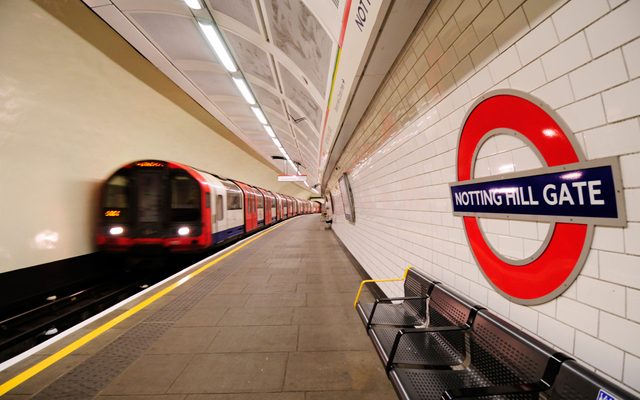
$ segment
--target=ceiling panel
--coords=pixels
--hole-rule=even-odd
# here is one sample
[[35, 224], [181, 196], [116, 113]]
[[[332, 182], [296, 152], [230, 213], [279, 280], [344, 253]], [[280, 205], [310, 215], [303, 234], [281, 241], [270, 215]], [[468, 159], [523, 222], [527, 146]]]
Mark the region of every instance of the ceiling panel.
[[321, 124], [322, 116], [320, 107], [313, 99], [313, 98], [309, 92], [288, 69], [281, 65], [279, 69], [282, 77], [282, 81], [285, 95], [289, 100], [289, 104], [299, 109], [317, 130], [321, 129]]
[[183, 1], [177, 0], [110, 0], [121, 10], [127, 11], [146, 10], [152, 10], [172, 13], [177, 14], [181, 14], [185, 16], [190, 16], [190, 11], [188, 6]]
[[250, 108], [246, 103], [238, 102], [230, 102], [218, 101], [216, 103], [223, 112], [227, 115], [233, 119], [235, 117], [243, 117], [252, 120], [254, 115]]
[[208, 96], [238, 96], [239, 94], [237, 89], [226, 75], [215, 74], [208, 71], [185, 71], [185, 75], [190, 79]]
[[261, 124], [256, 120], [254, 119], [234, 119], [233, 121], [235, 125], [242, 129], [247, 131], [262, 132], [264, 131]]
[[331, 38], [316, 18], [300, 0], [266, 0], [265, 5], [270, 29], [274, 44], [294, 62], [301, 70], [305, 72], [309, 80], [321, 94], [325, 96], [329, 70], [331, 66], [333, 42]]
[[258, 102], [262, 105], [280, 113], [283, 113], [283, 108], [282, 103], [278, 96], [272, 93], [268, 90], [254, 84], [252, 88]]
[[256, 77], [267, 83], [275, 88], [275, 83], [271, 68], [271, 64], [269, 59], [267, 53], [249, 41], [228, 31], [223, 30], [227, 41], [233, 50], [236, 60], [245, 73]]
[[268, 109], [267, 108], [264, 112], [272, 126], [283, 130], [288, 132], [289, 130], [289, 123], [284, 119], [283, 118], [282, 114], [272, 112]]
[[229, 16], [241, 23], [257, 32], [259, 32], [258, 22], [252, 0], [208, 0], [208, 2], [213, 9]]
[[168, 14], [148, 12], [133, 12], [129, 14], [133, 19], [152, 39], [169, 58], [174, 59], [198, 60], [218, 63], [205, 40], [199, 31], [193, 19], [183, 16]]

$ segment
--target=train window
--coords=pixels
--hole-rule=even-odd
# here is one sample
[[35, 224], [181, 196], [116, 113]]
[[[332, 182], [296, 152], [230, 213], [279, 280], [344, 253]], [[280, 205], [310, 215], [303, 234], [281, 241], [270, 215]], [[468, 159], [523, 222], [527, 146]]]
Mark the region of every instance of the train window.
[[225, 187], [227, 191], [227, 210], [231, 210], [242, 209], [242, 195], [240, 190], [237, 186], [227, 182], [221, 181]]
[[129, 207], [129, 185], [130, 181], [129, 178], [122, 173], [119, 173], [110, 178], [106, 185], [104, 200], [104, 207], [107, 208], [123, 209]]
[[216, 219], [219, 221], [223, 219], [224, 218], [224, 214], [223, 199], [222, 195], [217, 195], [216, 199]]
[[262, 209], [263, 207], [264, 209], [264, 198], [260, 193], [258, 196], [258, 208]]
[[194, 221], [200, 219], [200, 188], [198, 183], [193, 177], [182, 171], [174, 171], [171, 177], [171, 221]]

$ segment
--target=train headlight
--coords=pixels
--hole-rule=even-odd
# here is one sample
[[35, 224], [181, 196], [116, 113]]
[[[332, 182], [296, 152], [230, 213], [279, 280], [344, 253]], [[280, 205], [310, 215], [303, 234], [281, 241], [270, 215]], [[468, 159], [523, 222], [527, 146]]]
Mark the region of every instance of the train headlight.
[[121, 226], [113, 226], [115, 227], [111, 227], [109, 231], [110, 234], [116, 236], [116, 235], [120, 235], [124, 232], [124, 228]]
[[178, 234], [181, 236], [185, 236], [189, 235], [190, 231], [190, 228], [185, 226], [178, 228]]

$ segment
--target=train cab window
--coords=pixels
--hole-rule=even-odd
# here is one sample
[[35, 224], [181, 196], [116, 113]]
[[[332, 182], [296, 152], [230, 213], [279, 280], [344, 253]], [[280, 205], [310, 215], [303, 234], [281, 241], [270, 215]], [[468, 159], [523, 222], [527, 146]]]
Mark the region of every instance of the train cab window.
[[227, 210], [233, 210], [242, 209], [242, 195], [240, 189], [236, 186], [227, 182], [222, 181], [222, 183], [225, 187], [227, 192]]
[[130, 180], [123, 172], [117, 174], [110, 178], [106, 185], [103, 208], [124, 209], [129, 208], [129, 190]]
[[224, 214], [223, 199], [222, 195], [217, 195], [216, 198], [216, 219], [219, 221], [223, 219], [224, 218]]
[[198, 182], [192, 177], [184, 171], [176, 171], [171, 174], [171, 221], [194, 221], [200, 219], [200, 188]]

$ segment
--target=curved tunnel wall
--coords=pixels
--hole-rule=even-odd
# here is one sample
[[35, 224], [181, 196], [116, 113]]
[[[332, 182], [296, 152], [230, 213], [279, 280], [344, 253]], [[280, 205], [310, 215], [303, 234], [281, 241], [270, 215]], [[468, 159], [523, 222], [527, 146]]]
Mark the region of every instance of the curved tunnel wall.
[[37, 1], [7, 0], [0, 3], [0, 177], [0, 273], [94, 252], [93, 229], [99, 184], [118, 167], [133, 160], [148, 158], [172, 160], [287, 194], [308, 198], [309, 193], [292, 184], [283, 184], [276, 181], [277, 172], [241, 143], [227, 130], [138, 53], [79, 1]]
[[[373, 278], [399, 277], [408, 263], [456, 289], [555, 346], [630, 387], [640, 392], [640, 227], [640, 128], [638, 116], [640, 112], [640, 29], [636, 21], [640, 11], [640, 1], [441, 0], [433, 2], [369, 106], [327, 185], [334, 197], [334, 231]], [[554, 109], [570, 128], [588, 160], [617, 155], [621, 163], [628, 228], [597, 227], [586, 264], [575, 282], [558, 298], [537, 306], [521, 306], [499, 295], [482, 275], [468, 247], [461, 218], [453, 216], [448, 184], [456, 180], [456, 148], [464, 116], [479, 96], [495, 89], [515, 89], [537, 97]], [[531, 252], [545, 236], [544, 226], [494, 220], [486, 222], [485, 231], [500, 252], [517, 258]], [[517, 171], [537, 167], [535, 157], [522, 143], [507, 140], [494, 142], [476, 169], [492, 170], [511, 163]], [[356, 224], [345, 221], [338, 178], [348, 171], [355, 202]], [[390, 296], [402, 293], [401, 285], [387, 284], [382, 287]]]

